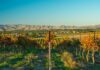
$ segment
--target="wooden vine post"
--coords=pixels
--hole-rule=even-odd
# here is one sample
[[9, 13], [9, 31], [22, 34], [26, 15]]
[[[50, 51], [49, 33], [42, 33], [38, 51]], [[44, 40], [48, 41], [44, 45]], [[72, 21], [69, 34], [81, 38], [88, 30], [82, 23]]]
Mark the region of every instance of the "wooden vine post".
[[49, 70], [51, 70], [52, 69], [51, 64], [51, 31], [49, 31], [48, 41], [48, 45], [49, 51], [48, 49], [49, 55]]

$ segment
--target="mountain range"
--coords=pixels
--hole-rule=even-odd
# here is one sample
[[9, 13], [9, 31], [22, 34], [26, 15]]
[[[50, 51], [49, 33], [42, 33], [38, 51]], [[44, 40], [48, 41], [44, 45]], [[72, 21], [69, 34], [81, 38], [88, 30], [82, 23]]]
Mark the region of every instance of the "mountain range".
[[100, 27], [100, 25], [95, 25], [81, 26], [72, 26], [62, 25], [58, 26], [46, 25], [23, 25], [20, 24], [16, 25], [0, 25], [0, 31], [8, 31], [21, 30], [25, 30], [23, 31], [28, 30], [43, 30], [56, 29], [99, 29]]

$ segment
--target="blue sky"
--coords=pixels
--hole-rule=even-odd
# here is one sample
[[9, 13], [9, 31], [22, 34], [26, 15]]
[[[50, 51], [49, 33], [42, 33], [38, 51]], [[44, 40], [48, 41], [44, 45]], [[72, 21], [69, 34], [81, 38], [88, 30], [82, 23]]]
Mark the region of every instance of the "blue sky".
[[100, 24], [100, 0], [0, 0], [0, 24], [24, 24], [41, 25], [91, 25]]

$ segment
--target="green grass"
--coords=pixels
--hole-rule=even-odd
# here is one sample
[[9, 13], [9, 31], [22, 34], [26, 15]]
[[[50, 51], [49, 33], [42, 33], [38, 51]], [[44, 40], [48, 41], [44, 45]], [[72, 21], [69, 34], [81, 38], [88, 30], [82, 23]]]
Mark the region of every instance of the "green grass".
[[[40, 54], [41, 52], [40, 48], [39, 50], [32, 51], [31, 53], [32, 48], [29, 53], [28, 51], [26, 54], [26, 52], [24, 53], [12, 53], [14, 52], [10, 53], [0, 53], [0, 60], [1, 58], [0, 65], [0, 70], [3, 68], [8, 68], [8, 67], [17, 69], [22, 67], [23, 68], [27, 67], [29, 69], [33, 69], [37, 66], [38, 68], [39, 63], [43, 62], [42, 63], [40, 66], [42, 66], [46, 68], [48, 68], [48, 57], [42, 57], [44, 58], [39, 57], [43, 54]], [[80, 70], [80, 68], [78, 67], [74, 69], [68, 68], [70, 67], [65, 67], [63, 61], [61, 61], [61, 55], [62, 57], [61, 53], [59, 53], [56, 51], [52, 51], [52, 66], [53, 64], [52, 70]], [[100, 65], [96, 65], [95, 63], [94, 68], [96, 70], [98, 70], [100, 67]], [[81, 61], [82, 61], [81, 58], [81, 56], [78, 56], [78, 60]], [[49, 54], [44, 51], [41, 51], [44, 53]]]
[[1, 63], [0, 64], [0, 68], [7, 67], [8, 67], [9, 64], [5, 61]]
[[17, 61], [16, 64], [12, 65], [14, 68], [15, 66], [15, 68], [24, 66], [26, 63], [25, 61]]

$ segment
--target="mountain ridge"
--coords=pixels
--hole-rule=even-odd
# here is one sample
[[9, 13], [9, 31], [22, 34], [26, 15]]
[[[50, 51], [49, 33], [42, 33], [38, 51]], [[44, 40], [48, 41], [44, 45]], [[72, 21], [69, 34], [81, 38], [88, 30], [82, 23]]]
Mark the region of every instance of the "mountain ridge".
[[56, 29], [99, 29], [100, 27], [100, 25], [93, 25], [79, 26], [72, 26], [62, 25], [58, 26], [48, 25], [21, 25], [23, 24], [14, 25], [8, 24], [10, 25], [0, 25], [0, 31], [8, 31], [21, 30], [43, 30]]

